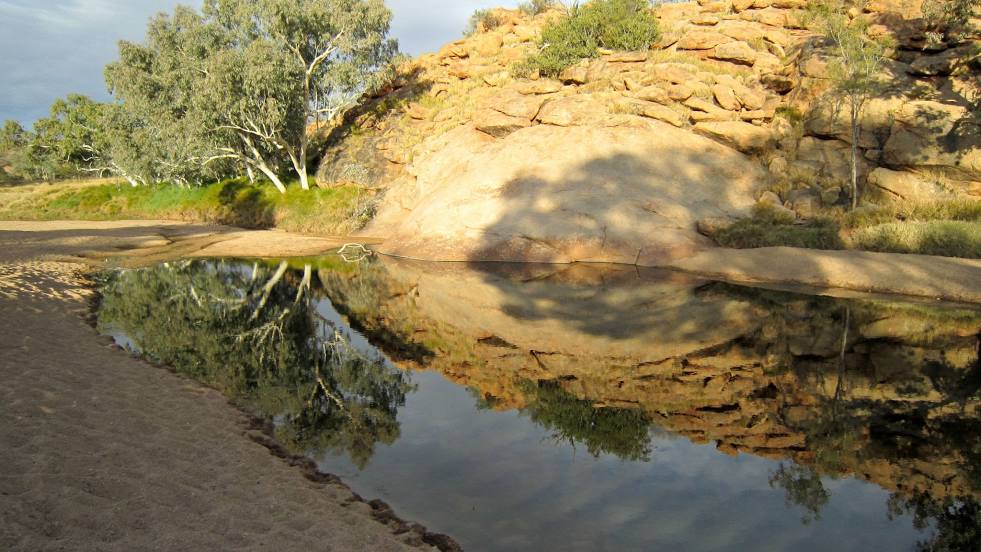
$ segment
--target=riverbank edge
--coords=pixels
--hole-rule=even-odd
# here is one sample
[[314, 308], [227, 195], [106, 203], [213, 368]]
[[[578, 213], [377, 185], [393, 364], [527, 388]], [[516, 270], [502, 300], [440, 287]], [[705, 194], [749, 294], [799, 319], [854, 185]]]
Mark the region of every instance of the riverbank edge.
[[[709, 249], [689, 257], [649, 267], [672, 269], [711, 279], [740, 283], [805, 286], [811, 288], [981, 304], [981, 260], [906, 254], [851, 251], [832, 251], [782, 247], [754, 249]], [[384, 241], [380, 238], [306, 235], [277, 230], [247, 230], [231, 227], [173, 222], [173, 221], [133, 221], [91, 222], [82, 221], [0, 222], [0, 232], [22, 232], [26, 239], [43, 232], [70, 232], [75, 240], [93, 239], [93, 246], [66, 260], [97, 265], [108, 262], [121, 266], [144, 266], [178, 258], [236, 257], [259, 258], [309, 257], [334, 253], [347, 242], [376, 245]], [[115, 231], [114, 242], [99, 234], [108, 230]], [[443, 259], [412, 259], [431, 262], [449, 262]], [[515, 258], [514, 263], [526, 262]]]
[[[249, 425], [244, 437], [267, 449], [269, 453], [300, 473], [305, 479], [320, 485], [334, 485], [350, 492], [355, 502], [369, 506], [372, 519], [391, 530], [392, 535], [400, 536], [414, 532], [422, 542], [442, 552], [463, 552], [464, 548], [449, 535], [431, 531], [421, 524], [401, 518], [390, 505], [381, 499], [366, 499], [336, 475], [320, 470], [315, 461], [305, 456], [290, 453], [274, 436], [274, 427], [271, 421], [263, 418], [245, 404], [229, 399], [227, 404], [248, 418]], [[127, 351], [113, 340], [98, 332], [98, 314], [102, 299], [102, 294], [94, 277], [104, 270], [97, 267], [83, 265], [80, 269], [80, 274], [84, 279], [81, 284], [91, 292], [86, 311], [80, 316], [92, 330], [96, 339], [110, 340], [112, 348], [151, 369], [163, 370], [193, 385], [221, 393], [221, 390], [185, 375], [165, 364], [155, 362], [141, 355]]]

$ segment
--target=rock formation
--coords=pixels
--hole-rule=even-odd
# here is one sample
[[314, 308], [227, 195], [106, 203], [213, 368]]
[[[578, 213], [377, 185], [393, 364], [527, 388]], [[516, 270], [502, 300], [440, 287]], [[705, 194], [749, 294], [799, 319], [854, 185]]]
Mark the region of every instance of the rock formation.
[[[330, 132], [318, 179], [321, 184], [352, 183], [383, 192], [378, 219], [365, 233], [388, 239], [381, 250], [418, 258], [453, 260], [588, 260], [659, 264], [710, 246], [696, 231], [698, 219], [742, 216], [766, 188], [779, 189], [781, 204], [807, 219], [818, 205], [848, 204], [851, 139], [849, 121], [829, 88], [831, 51], [802, 21], [803, 0], [702, 0], [658, 7], [662, 36], [651, 52], [611, 52], [568, 68], [556, 79], [515, 79], [509, 68], [532, 52], [543, 27], [561, 15], [554, 10], [533, 18], [506, 9], [495, 12], [501, 24], [408, 63], [391, 86], [360, 106]], [[892, 36], [898, 47], [883, 68], [888, 88], [861, 111], [860, 174], [863, 197], [885, 202], [956, 197], [981, 198], [981, 129], [975, 104], [980, 90], [977, 35], [956, 44], [929, 42], [918, 2], [883, 0], [869, 3], [865, 14], [877, 34]], [[815, 201], [795, 201], [803, 194]]]

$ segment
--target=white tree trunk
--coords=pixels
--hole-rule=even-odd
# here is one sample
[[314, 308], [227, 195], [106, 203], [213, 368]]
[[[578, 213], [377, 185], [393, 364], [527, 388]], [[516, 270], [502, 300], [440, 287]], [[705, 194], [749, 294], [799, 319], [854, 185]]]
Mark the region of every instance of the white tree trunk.
[[286, 188], [279, 177], [268, 166], [264, 161], [257, 161], [256, 166], [273, 184], [279, 192], [286, 194]]
[[291, 149], [287, 149], [291, 163], [293, 166], [294, 170], [298, 176], [300, 185], [303, 190], [309, 190], [309, 179], [305, 162], [305, 149], [301, 144], [300, 154], [298, 155]]
[[851, 189], [852, 193], [851, 204], [851, 209], [856, 210], [858, 203], [858, 159], [859, 149], [858, 144], [860, 136], [860, 123], [859, 118], [860, 104], [858, 99], [853, 98], [851, 104], [852, 147], [851, 148]]
[[286, 188], [276, 173], [271, 170], [260, 152], [254, 144], [251, 137], [245, 134], [239, 134], [243, 141], [248, 146], [254, 158], [247, 161], [253, 165], [263, 173], [274, 185], [280, 193], [286, 193]]

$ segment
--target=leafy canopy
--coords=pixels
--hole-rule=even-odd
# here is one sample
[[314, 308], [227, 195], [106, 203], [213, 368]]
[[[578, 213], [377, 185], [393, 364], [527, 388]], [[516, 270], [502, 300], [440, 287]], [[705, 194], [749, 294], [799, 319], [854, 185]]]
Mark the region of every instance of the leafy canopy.
[[120, 42], [120, 59], [106, 68], [109, 86], [136, 126], [139, 143], [149, 148], [156, 165], [148, 179], [155, 180], [163, 176], [186, 182], [257, 169], [285, 192], [280, 176], [290, 168], [296, 173], [303, 188], [308, 188], [307, 124], [324, 114], [335, 115], [358, 95], [376, 86], [395, 57], [398, 44], [387, 36], [391, 15], [381, 0], [206, 0], [201, 13], [184, 6], [151, 19], [144, 44]]
[[649, 50], [659, 35], [657, 16], [650, 8], [645, 0], [595, 0], [587, 4], [570, 7], [568, 16], [544, 29], [539, 45], [539, 52], [516, 67], [516, 74], [528, 74], [537, 71], [544, 75], [555, 76], [568, 67], [584, 59], [598, 57], [600, 48], [618, 51]]

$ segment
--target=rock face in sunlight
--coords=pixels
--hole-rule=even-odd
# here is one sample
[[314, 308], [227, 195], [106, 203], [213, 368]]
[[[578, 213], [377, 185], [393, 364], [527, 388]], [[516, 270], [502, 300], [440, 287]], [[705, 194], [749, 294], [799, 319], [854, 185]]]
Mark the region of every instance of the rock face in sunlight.
[[740, 153], [662, 122], [610, 117], [606, 126], [541, 125], [517, 131], [502, 139], [495, 139], [467, 125], [424, 143], [411, 172], [390, 190], [385, 204], [367, 233], [387, 237], [382, 252], [432, 260], [518, 260], [548, 262], [590, 261], [653, 265], [690, 255], [712, 244], [696, 232], [696, 221], [708, 217], [746, 216], [753, 202], [754, 188], [762, 177], [760, 169]]
[[[406, 63], [389, 87], [363, 102], [327, 132], [318, 181], [327, 186], [346, 182], [384, 193], [379, 221], [366, 233], [388, 240], [386, 251], [428, 259], [561, 261], [590, 260], [655, 264], [708, 246], [696, 232], [696, 220], [739, 215], [768, 188], [793, 217], [813, 219], [817, 208], [845, 207], [850, 201], [852, 123], [833, 88], [834, 52], [807, 24], [803, 0], [711, 1], [660, 4], [657, 11], [661, 36], [650, 51], [603, 52], [595, 59], [584, 59], [551, 78], [538, 73], [518, 79], [512, 67], [540, 50], [541, 32], [564, 15], [557, 9], [531, 17], [516, 10], [492, 9], [495, 25]], [[981, 197], [981, 143], [973, 100], [978, 97], [978, 33], [947, 43], [930, 43], [919, 2], [882, 1], [869, 3], [862, 14], [877, 35], [890, 37], [897, 47], [881, 67], [882, 89], [859, 113], [858, 186], [863, 199], [879, 203]], [[799, 194], [812, 194], [813, 202], [794, 201]]]

